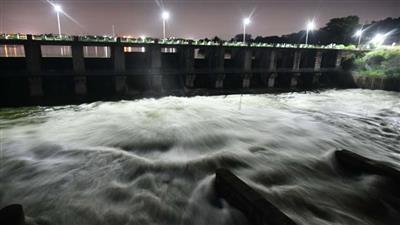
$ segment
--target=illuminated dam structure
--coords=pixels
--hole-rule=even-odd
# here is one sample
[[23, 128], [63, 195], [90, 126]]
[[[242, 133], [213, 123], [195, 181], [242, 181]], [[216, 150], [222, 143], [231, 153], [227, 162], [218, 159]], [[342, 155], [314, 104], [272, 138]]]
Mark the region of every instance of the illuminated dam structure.
[[201, 42], [197, 41], [117, 38], [89, 38], [81, 36], [66, 36], [58, 39], [35, 35], [26, 35], [21, 38], [0, 38], [0, 64], [1, 106], [32, 105], [53, 105], [104, 100], [130, 99], [145, 96], [153, 96], [174, 95], [187, 96], [198, 94], [260, 93], [281, 90], [298, 90], [314, 88], [348, 86], [346, 79], [344, 62], [355, 54], [357, 50], [343, 49], [313, 46], [276, 44], [272, 45], [262, 44], [248, 44], [221, 42]]

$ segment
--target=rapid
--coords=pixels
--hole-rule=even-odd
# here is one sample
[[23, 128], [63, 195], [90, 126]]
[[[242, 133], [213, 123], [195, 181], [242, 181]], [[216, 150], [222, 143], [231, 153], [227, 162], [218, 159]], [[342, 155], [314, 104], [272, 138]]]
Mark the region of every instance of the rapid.
[[382, 177], [371, 175], [355, 177], [342, 175], [334, 165], [333, 150], [346, 149], [383, 162], [400, 170], [400, 93], [372, 90], [351, 89], [314, 92], [276, 94], [182, 97], [170, 97], [113, 102], [97, 102], [89, 104], [48, 107], [10, 108], [0, 109], [0, 207], [15, 203], [23, 204], [28, 224], [49, 225], [149, 224], [215, 225], [248, 224], [245, 216], [216, 195], [214, 188], [215, 169], [222, 167], [229, 169], [255, 189], [297, 223], [303, 225], [398, 225], [400, 218], [400, 196], [387, 195]]

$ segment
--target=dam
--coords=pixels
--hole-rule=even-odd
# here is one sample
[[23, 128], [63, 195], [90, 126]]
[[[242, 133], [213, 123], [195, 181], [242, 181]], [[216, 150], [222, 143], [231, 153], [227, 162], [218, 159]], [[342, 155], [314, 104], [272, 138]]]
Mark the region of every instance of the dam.
[[14, 37], [3, 35], [0, 39], [0, 60], [1, 106], [44, 105], [56, 105], [106, 100], [130, 99], [145, 96], [162, 96], [169, 95], [182, 96], [218, 94], [253, 93], [264, 93], [276, 90], [291, 90], [330, 87], [340, 87], [347, 84], [343, 82], [344, 62], [358, 52], [357, 50], [341, 49], [334, 46], [319, 46], [276, 44], [252, 44], [174, 39], [161, 39], [91, 36], [67, 36], [21, 35]]

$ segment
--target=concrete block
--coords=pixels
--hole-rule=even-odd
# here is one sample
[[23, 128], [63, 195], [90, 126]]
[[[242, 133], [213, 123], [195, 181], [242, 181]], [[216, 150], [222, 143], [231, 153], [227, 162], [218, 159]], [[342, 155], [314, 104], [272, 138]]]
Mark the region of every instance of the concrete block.
[[363, 173], [379, 175], [392, 179], [397, 182], [400, 182], [400, 171], [392, 167], [387, 165], [383, 162], [371, 159], [365, 157], [347, 150], [340, 150], [335, 152], [335, 157], [338, 164], [344, 169], [351, 172], [356, 173]]
[[295, 225], [297, 224], [260, 194], [235, 175], [226, 169], [221, 168], [216, 170], [215, 186], [218, 196], [225, 199], [234, 207], [242, 211], [253, 225], [266, 225], [264, 224], [273, 225]]
[[3, 225], [25, 225], [25, 218], [23, 209], [22, 205], [17, 204], [13, 204], [5, 207], [0, 210], [0, 224]]

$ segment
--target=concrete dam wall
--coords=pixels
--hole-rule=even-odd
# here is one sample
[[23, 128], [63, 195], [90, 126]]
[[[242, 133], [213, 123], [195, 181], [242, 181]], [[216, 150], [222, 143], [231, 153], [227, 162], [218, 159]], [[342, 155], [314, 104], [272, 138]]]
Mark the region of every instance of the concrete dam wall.
[[76, 37], [69, 41], [36, 40], [30, 35], [24, 40], [0, 40], [0, 72], [1, 106], [46, 105], [54, 105], [106, 100], [130, 99], [147, 96], [211, 94], [248, 93], [260, 93], [281, 90], [292, 90], [349, 85], [343, 78], [344, 71], [342, 67], [342, 62], [356, 52], [348, 50], [321, 48], [289, 47], [280, 46], [268, 47], [214, 45], [198, 45], [191, 42], [183, 44], [175, 43], [161, 43], [156, 40], [154, 43], [138, 43], [122, 42], [120, 37], [114, 42], [99, 42], [82, 40]]
[[400, 92], [400, 80], [399, 78], [391, 77], [374, 77], [362, 75], [355, 73], [353, 73], [353, 79], [356, 86], [356, 87], [364, 89], [380, 90], [395, 91]]

